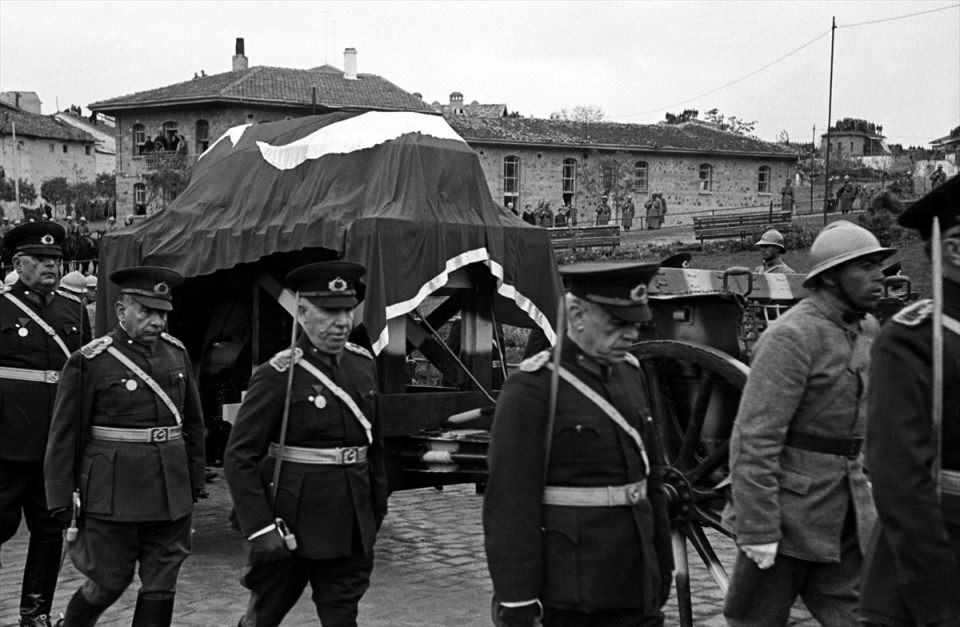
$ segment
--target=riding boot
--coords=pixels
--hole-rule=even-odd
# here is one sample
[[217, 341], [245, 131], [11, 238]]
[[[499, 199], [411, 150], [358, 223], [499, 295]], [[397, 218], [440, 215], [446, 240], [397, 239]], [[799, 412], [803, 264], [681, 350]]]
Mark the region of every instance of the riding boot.
[[66, 609], [64, 617], [57, 622], [56, 627], [93, 627], [101, 615], [107, 607], [96, 606], [90, 603], [84, 596], [81, 590], [77, 590], [71, 599]]
[[140, 593], [138, 596], [133, 621], [131, 627], [170, 627], [172, 619], [174, 600], [174, 593]]
[[62, 546], [60, 536], [44, 537], [37, 538], [34, 534], [30, 540], [24, 569], [20, 607], [20, 627], [50, 627], [50, 612], [58, 578]]

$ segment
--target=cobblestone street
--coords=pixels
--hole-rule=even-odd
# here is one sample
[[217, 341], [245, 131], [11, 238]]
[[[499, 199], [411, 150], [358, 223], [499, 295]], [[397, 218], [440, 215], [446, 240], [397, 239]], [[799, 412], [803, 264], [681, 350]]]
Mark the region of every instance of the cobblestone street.
[[[360, 625], [382, 627], [486, 627], [490, 625], [489, 603], [492, 590], [484, 560], [480, 514], [482, 501], [470, 484], [437, 490], [427, 489], [396, 493], [390, 499], [390, 513], [381, 530], [377, 545], [377, 557], [371, 587], [360, 606]], [[229, 497], [221, 475], [209, 487], [211, 497], [199, 504], [195, 517], [194, 553], [186, 562], [180, 575], [174, 625], [197, 627], [235, 626], [246, 601], [246, 592], [237, 581], [245, 563], [240, 536], [228, 528]], [[26, 549], [26, 534], [22, 524], [20, 533], [3, 547], [0, 575], [0, 625], [16, 625], [19, 583]], [[696, 625], [721, 626], [721, 593], [691, 550], [691, 571]], [[120, 600], [104, 614], [99, 625], [110, 626], [130, 625], [138, 585], [135, 581]], [[83, 579], [66, 560], [54, 605], [55, 613], [60, 612]], [[295, 626], [318, 624], [307, 593], [283, 624]], [[713, 537], [722, 560], [729, 565], [734, 553], [730, 541]], [[667, 625], [678, 625], [676, 604], [673, 598], [667, 608]], [[793, 625], [806, 627], [817, 624], [796, 610]]]

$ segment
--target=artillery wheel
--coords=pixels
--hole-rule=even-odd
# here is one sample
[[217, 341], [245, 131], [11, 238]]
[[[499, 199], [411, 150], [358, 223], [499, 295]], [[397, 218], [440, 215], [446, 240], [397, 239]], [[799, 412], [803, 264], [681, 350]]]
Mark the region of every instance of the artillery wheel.
[[663, 451], [663, 480], [671, 519], [680, 623], [685, 627], [693, 625], [687, 542], [692, 544], [722, 592], [726, 593], [728, 578], [704, 530], [710, 528], [732, 537], [732, 532], [720, 521], [725, 499], [718, 487], [728, 476], [729, 439], [739, 400], [749, 369], [744, 363], [719, 350], [703, 345], [674, 340], [655, 340], [638, 343], [631, 351], [640, 361], [649, 383], [651, 408]]

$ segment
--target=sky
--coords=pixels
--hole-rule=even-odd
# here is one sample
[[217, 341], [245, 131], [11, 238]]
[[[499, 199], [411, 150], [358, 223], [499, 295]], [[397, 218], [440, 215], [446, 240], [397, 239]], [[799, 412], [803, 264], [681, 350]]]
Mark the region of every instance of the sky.
[[[824, 132], [828, 121], [848, 117], [866, 119], [882, 126], [888, 143], [923, 146], [960, 125], [960, 4], [959, 0], [641, 2], [563, 1], [325, 2], [197, 1], [137, 2], [0, 0], [0, 91], [36, 91], [46, 113], [101, 100], [189, 80], [201, 69], [208, 74], [230, 71], [235, 39], [243, 36], [249, 64], [306, 69], [328, 63], [342, 68], [344, 47], [356, 47], [358, 72], [378, 74], [409, 92], [420, 92], [426, 101], [448, 103], [450, 92], [462, 91], [465, 102], [500, 103], [526, 117], [548, 117], [553, 112], [582, 105], [598, 106], [611, 122], [657, 123], [669, 112], [718, 109], [722, 114], [757, 123], [753, 134], [774, 142], [784, 130], [791, 141], [808, 142]], [[831, 22], [835, 17], [832, 112], [830, 116]]]

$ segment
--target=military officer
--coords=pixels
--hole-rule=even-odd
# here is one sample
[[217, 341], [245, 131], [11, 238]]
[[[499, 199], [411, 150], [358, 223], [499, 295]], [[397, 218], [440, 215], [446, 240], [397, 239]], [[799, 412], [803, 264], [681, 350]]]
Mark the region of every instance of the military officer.
[[880, 325], [872, 315], [883, 295], [882, 262], [896, 251], [881, 246], [871, 232], [844, 220], [825, 226], [810, 248], [812, 267], [803, 283], [812, 293], [771, 324], [759, 339], [733, 427], [730, 443], [731, 501], [723, 512], [739, 548], [723, 610], [728, 626], [785, 625], [795, 599], [799, 596], [819, 623], [833, 627], [857, 625], [857, 592], [863, 553], [876, 516], [862, 462], [869, 349]]
[[[171, 625], [178, 571], [191, 549], [192, 506], [204, 488], [203, 422], [198, 393], [187, 352], [180, 341], [164, 332], [168, 312], [172, 310], [172, 289], [183, 283], [180, 273], [160, 267], [132, 267], [111, 272], [110, 279], [120, 289], [115, 308], [118, 327], [72, 354], [64, 368], [56, 402], [45, 459], [46, 491], [49, 506], [61, 520], [79, 523], [79, 535], [68, 546], [73, 565], [88, 578], [69, 601], [62, 624], [67, 627], [83, 627], [94, 625], [103, 611], [118, 599], [131, 582], [138, 563], [141, 583], [132, 624], [136, 627], [159, 627]], [[82, 520], [73, 506], [78, 496]]]
[[880, 523], [870, 543], [864, 568], [860, 612], [870, 624], [897, 627], [918, 625], [960, 627], [960, 428], [960, 232], [960, 177], [955, 176], [923, 197], [899, 217], [900, 225], [917, 230], [929, 246], [934, 215], [940, 219], [943, 275], [943, 334], [942, 497], [938, 498], [936, 481], [931, 471], [935, 440], [932, 428], [932, 300], [921, 300], [895, 314], [883, 329], [873, 348], [867, 427], [866, 456]]
[[[559, 365], [547, 350], [528, 358], [504, 386], [496, 406], [488, 464], [489, 474], [483, 509], [486, 554], [497, 602], [494, 608], [499, 626], [532, 626], [539, 617], [546, 626], [663, 625], [662, 606], [668, 597], [673, 563], [666, 506], [658, 467], [659, 449], [651, 436], [651, 413], [646, 382], [638, 361], [628, 350], [639, 338], [638, 324], [651, 318], [645, 289], [659, 266], [620, 262], [584, 264], [560, 268], [569, 287], [564, 302], [567, 333], [560, 346]], [[551, 398], [556, 371], [556, 398]]]
[[758, 274], [765, 273], [794, 273], [794, 270], [783, 261], [781, 257], [786, 251], [783, 235], [777, 229], [769, 229], [763, 233], [761, 237], [754, 245], [759, 249], [761, 255], [762, 263], [755, 268], [753, 272]]
[[374, 411], [376, 380], [373, 355], [347, 340], [353, 325], [352, 310], [364, 299], [363, 266], [351, 262], [331, 261], [306, 265], [287, 274], [287, 283], [298, 292], [297, 321], [304, 332], [294, 347], [274, 356], [255, 370], [227, 444], [223, 463], [240, 527], [248, 542], [249, 568], [241, 581], [252, 592], [242, 625], [265, 627], [278, 625], [309, 583], [320, 622], [325, 626], [356, 626], [359, 601], [369, 585], [375, 536], [387, 511], [387, 491], [381, 428]]
[[26, 223], [11, 229], [3, 240], [3, 248], [12, 255], [17, 278], [9, 285], [0, 286], [0, 545], [16, 533], [21, 517], [25, 516], [30, 538], [24, 570], [20, 606], [20, 625], [49, 625], [48, 618], [56, 585], [62, 545], [62, 525], [49, 514], [44, 494], [43, 456], [61, 368], [69, 355], [90, 339], [89, 323], [79, 304], [57, 294], [64, 228], [54, 222]]

